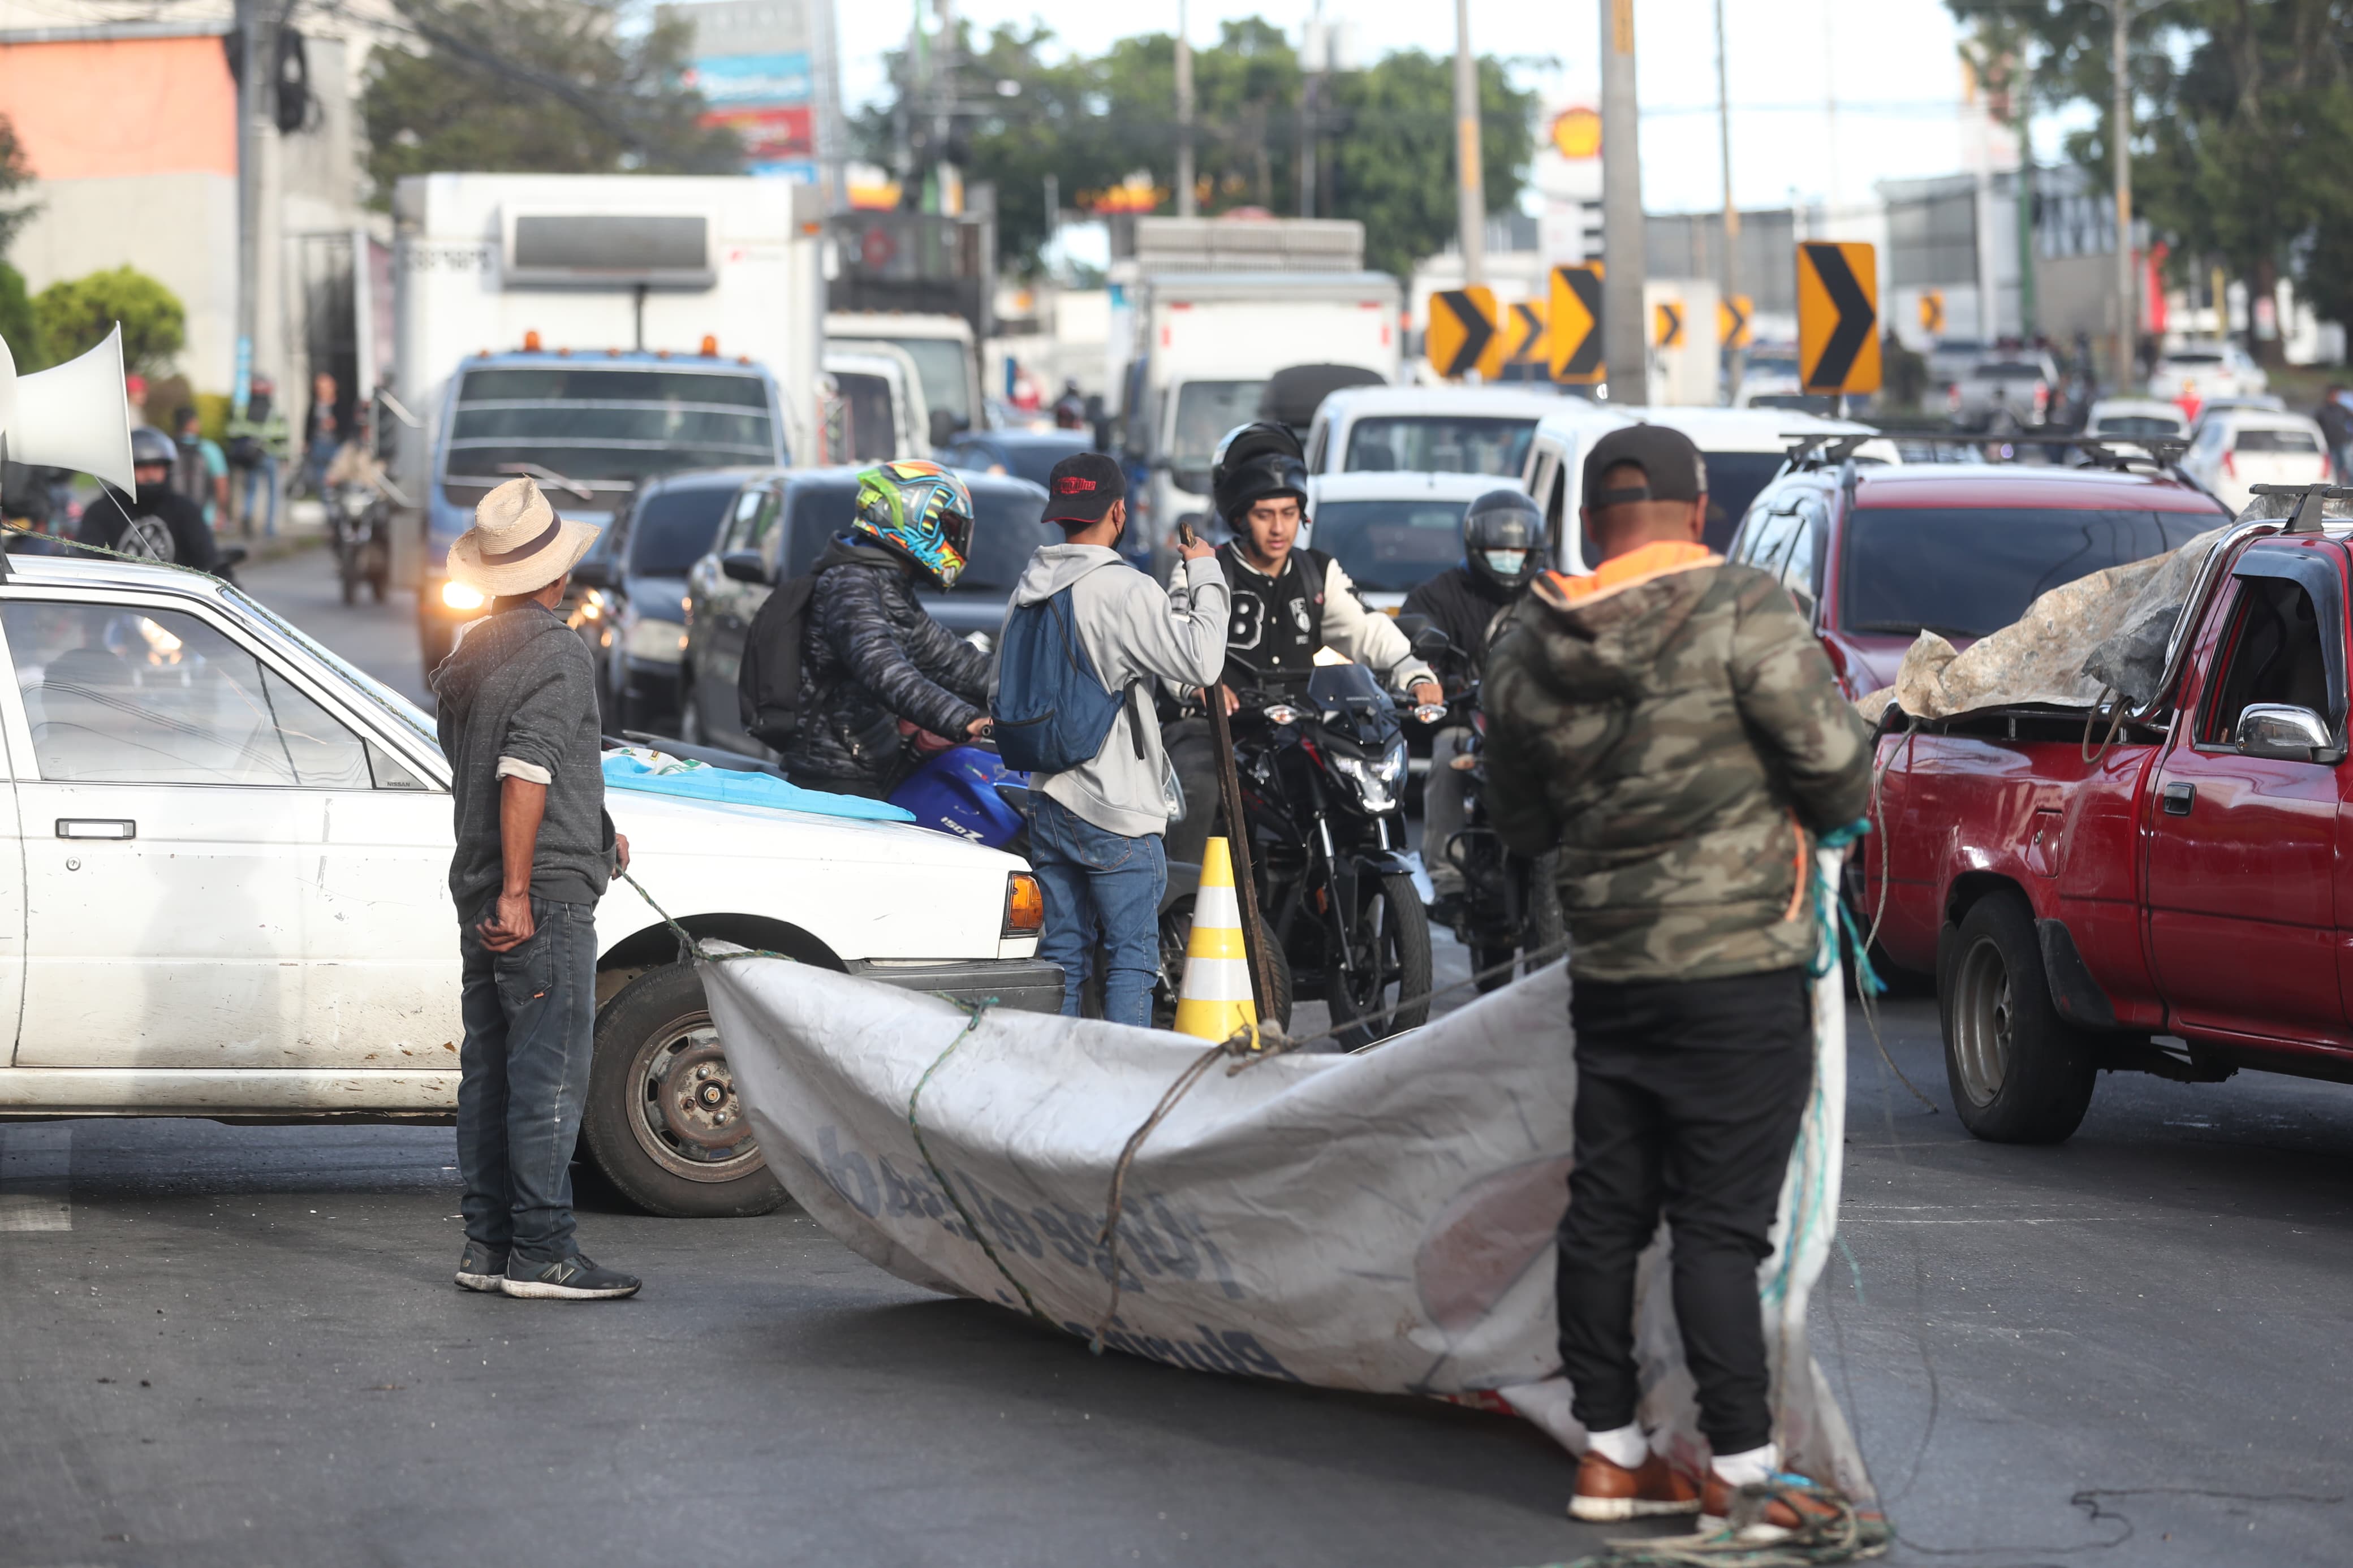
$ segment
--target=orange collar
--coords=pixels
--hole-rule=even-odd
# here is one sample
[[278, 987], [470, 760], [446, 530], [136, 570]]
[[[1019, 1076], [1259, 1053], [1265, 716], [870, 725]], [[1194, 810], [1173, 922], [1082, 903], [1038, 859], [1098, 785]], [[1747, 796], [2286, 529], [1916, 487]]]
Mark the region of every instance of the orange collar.
[[1592, 574], [1572, 575], [1551, 570], [1543, 574], [1546, 582], [1558, 600], [1573, 605], [1662, 574], [1718, 563], [1721, 558], [1697, 542], [1660, 541], [1608, 559]]

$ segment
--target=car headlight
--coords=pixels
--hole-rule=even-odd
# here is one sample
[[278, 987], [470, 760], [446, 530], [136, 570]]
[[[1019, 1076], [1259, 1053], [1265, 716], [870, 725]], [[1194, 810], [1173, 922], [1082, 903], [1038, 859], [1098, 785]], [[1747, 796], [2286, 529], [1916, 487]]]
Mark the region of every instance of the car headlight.
[[681, 660], [686, 640], [685, 630], [676, 622], [647, 618], [635, 618], [628, 624], [624, 645], [628, 656], [650, 662], [674, 664]]
[[444, 582], [440, 593], [441, 601], [448, 608], [461, 612], [472, 612], [483, 608], [488, 603], [486, 596], [475, 588], [453, 580]]

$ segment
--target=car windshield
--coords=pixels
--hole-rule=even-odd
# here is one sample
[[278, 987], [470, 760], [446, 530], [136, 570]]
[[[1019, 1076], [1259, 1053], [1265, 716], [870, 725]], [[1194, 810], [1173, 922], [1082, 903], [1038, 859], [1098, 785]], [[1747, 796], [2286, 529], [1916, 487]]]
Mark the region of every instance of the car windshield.
[[1709, 549], [1721, 552], [1727, 548], [1737, 524], [1763, 488], [1782, 468], [1786, 459], [1781, 453], [1704, 452], [1703, 456], [1708, 480], [1708, 510], [1703, 539]]
[[2119, 416], [2102, 417], [2096, 424], [2094, 434], [2123, 437], [2178, 437], [2182, 431], [2180, 420], [2159, 416]]
[[2313, 454], [2321, 450], [2318, 442], [2311, 433], [2302, 430], [2262, 428], [2243, 428], [2237, 431], [2233, 444], [2234, 452], [2245, 454]]
[[2167, 363], [2176, 365], [2199, 366], [2211, 366], [2221, 363], [2223, 356], [2219, 353], [2174, 353], [2165, 356]]
[[1195, 381], [1183, 384], [1177, 390], [1170, 461], [1176, 484], [1196, 495], [1208, 492], [1209, 476], [1218, 445], [1229, 431], [1255, 418], [1264, 380]]
[[641, 501], [629, 521], [628, 561], [632, 573], [650, 576], [682, 577], [706, 552], [739, 489], [733, 484], [723, 486], [703, 485], [664, 489]]
[[439, 757], [441, 753], [435, 721], [390, 687], [354, 666], [238, 589], [225, 589], [224, 597], [249, 617], [303, 651], [357, 689], [375, 708]]
[[975, 424], [968, 378], [965, 344], [955, 339], [909, 337], [875, 339], [906, 353], [914, 364], [926, 407], [933, 413], [946, 412], [962, 426]]
[[2226, 521], [2220, 513], [1997, 507], [1896, 509], [1863, 507], [1852, 512], [1845, 531], [1841, 622], [1847, 630], [1914, 636], [1925, 628], [1949, 637], [1978, 637], [2013, 623], [2041, 594], [2100, 570], [2164, 553]]
[[1404, 471], [1481, 474], [1516, 479], [1522, 472], [1536, 423], [1534, 418], [1511, 417], [1409, 416], [1360, 418], [1351, 426], [1344, 465], [1345, 471]]
[[2037, 380], [2045, 377], [2044, 366], [2026, 362], [1994, 362], [1981, 364], [1973, 373], [1978, 379], [2002, 381]]
[[[1008, 595], [1033, 552], [1040, 544], [1062, 542], [1061, 530], [1042, 522], [1043, 496], [1026, 488], [991, 486], [975, 492], [974, 552], [954, 592]], [[829, 479], [797, 485], [792, 490], [782, 576], [790, 577], [806, 574], [831, 539], [848, 531], [857, 490], [853, 480]]]
[[[638, 478], [691, 469], [781, 461], [765, 381], [758, 374], [550, 366], [470, 369], [461, 377], [444, 462], [452, 503], [470, 505], [480, 497], [470, 492], [534, 470], [560, 506], [609, 502]], [[590, 493], [585, 497], [564, 487], [564, 481], [579, 481]]]
[[1409, 500], [1326, 500], [1314, 511], [1313, 546], [1335, 556], [1358, 589], [1380, 592], [1407, 592], [1456, 563], [1462, 556], [1461, 530], [1465, 501], [1425, 498]]

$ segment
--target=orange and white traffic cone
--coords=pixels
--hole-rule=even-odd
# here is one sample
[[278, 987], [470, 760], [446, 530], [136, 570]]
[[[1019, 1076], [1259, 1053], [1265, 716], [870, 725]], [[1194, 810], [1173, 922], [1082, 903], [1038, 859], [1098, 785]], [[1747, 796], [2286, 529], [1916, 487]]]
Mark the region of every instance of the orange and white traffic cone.
[[1211, 1041], [1224, 1041], [1239, 1031], [1255, 1033], [1258, 1024], [1228, 840], [1221, 837], [1208, 839], [1205, 847], [1174, 1026], [1176, 1031]]

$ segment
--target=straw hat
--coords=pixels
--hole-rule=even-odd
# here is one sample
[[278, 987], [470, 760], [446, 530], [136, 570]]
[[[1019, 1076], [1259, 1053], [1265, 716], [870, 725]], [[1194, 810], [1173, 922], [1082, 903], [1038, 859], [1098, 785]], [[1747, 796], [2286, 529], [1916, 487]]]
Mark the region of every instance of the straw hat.
[[522, 476], [498, 485], [475, 508], [475, 524], [451, 546], [448, 563], [451, 578], [495, 597], [533, 593], [566, 574], [588, 550], [602, 531], [596, 526], [562, 520], [533, 479]]

